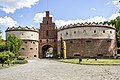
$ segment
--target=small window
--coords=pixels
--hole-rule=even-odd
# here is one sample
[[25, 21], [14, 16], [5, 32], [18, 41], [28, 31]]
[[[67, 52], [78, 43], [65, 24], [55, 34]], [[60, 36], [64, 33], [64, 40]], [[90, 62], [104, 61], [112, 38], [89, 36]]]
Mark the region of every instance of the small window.
[[111, 40], [106, 41], [109, 42], [111, 42]]
[[103, 30], [103, 33], [105, 33], [105, 30]]
[[46, 34], [46, 36], [48, 36], [48, 32], [49, 33], [47, 29]]
[[92, 41], [89, 40], [85, 42], [89, 43]]
[[94, 30], [94, 33], [96, 33], [96, 30]]
[[23, 32], [22, 35], [24, 35]]
[[53, 41], [56, 42], [56, 40]]
[[27, 44], [27, 42], [24, 43]]
[[35, 44], [35, 42], [32, 43]]
[[47, 23], [48, 25], [48, 20]]
[[68, 32], [66, 32], [66, 35], [68, 35]]
[[33, 50], [33, 48], [30, 48], [30, 50]]
[[42, 42], [42, 40], [39, 41]]
[[112, 34], [112, 31], [110, 31], [110, 34]]
[[48, 42], [48, 39], [45, 41]]
[[73, 43], [73, 41], [70, 41], [70, 43]]
[[76, 34], [76, 31], [74, 31], [74, 34]]
[[102, 57], [104, 55], [102, 54], [98, 54], [96, 55]]
[[24, 48], [20, 48], [23, 50], [24, 50]]
[[85, 33], [87, 31], [85, 30], [82, 32]]
[[36, 49], [37, 51], [37, 48]]
[[37, 55], [34, 55], [34, 57], [37, 57]]
[[60, 34], [61, 36], [63, 35], [61, 34]]

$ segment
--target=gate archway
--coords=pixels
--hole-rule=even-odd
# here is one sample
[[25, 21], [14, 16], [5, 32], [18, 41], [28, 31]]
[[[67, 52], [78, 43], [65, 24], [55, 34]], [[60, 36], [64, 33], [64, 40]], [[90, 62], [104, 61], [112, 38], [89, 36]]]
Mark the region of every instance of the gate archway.
[[42, 58], [52, 58], [53, 56], [53, 47], [50, 45], [44, 45], [42, 48]]

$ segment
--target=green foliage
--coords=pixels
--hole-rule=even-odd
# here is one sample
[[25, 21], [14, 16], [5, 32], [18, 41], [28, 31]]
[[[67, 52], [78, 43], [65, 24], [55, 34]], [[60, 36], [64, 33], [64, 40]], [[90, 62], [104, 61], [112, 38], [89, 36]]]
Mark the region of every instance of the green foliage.
[[13, 34], [9, 34], [11, 35], [7, 35], [7, 43], [6, 41], [7, 46], [7, 50], [11, 51], [13, 53], [17, 56], [17, 54], [22, 44], [22, 40], [17, 37]]
[[1, 52], [0, 55], [0, 63], [10, 63], [10, 61], [14, 60], [15, 56], [12, 52], [8, 51], [3, 51], [5, 52]]
[[57, 52], [53, 52], [55, 53], [51, 53], [53, 54], [53, 58], [57, 58], [56, 59], [60, 56], [59, 55]]
[[29, 62], [26, 60], [15, 60], [15, 64], [24, 64]]
[[18, 56], [17, 60], [25, 60], [25, 57], [23, 56]]
[[[95, 59], [91, 59], [87, 60], [88, 59], [82, 59], [81, 65], [82, 64], [84, 64], [89, 65], [87, 64], [91, 65], [89, 64], [93, 65], [97, 64], [98, 65], [118, 65], [119, 64], [120, 66], [120, 59], [97, 59], [97, 62]], [[58, 61], [67, 63], [71, 63], [78, 64], [79, 63], [79, 59], [58, 59]]]
[[0, 46], [0, 52], [6, 51], [7, 49], [6, 48], [6, 44], [2, 42], [2, 44]]
[[117, 37], [116, 35], [117, 41], [117, 46], [120, 47], [120, 17], [119, 15], [116, 19], [109, 21], [105, 21], [104, 24], [110, 24], [115, 25], [116, 29], [116, 33]]
[[118, 16], [115, 20], [115, 25], [117, 32], [120, 31], [120, 16]]
[[2, 38], [1, 40], [2, 36], [1, 33], [2, 35], [2, 31], [0, 29], [0, 46], [2, 42]]

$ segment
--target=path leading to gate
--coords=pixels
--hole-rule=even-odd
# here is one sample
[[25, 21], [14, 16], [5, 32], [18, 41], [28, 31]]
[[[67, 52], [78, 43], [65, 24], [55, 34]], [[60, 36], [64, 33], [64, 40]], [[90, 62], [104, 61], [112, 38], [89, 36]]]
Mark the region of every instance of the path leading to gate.
[[39, 59], [37, 60], [33, 60], [29, 61], [29, 63], [21, 65], [18, 65], [13, 67], [2, 69], [0, 69], [0, 80], [120, 80], [120, 66], [104, 66], [86, 65], [72, 64], [59, 62], [51, 60], [43, 59]]

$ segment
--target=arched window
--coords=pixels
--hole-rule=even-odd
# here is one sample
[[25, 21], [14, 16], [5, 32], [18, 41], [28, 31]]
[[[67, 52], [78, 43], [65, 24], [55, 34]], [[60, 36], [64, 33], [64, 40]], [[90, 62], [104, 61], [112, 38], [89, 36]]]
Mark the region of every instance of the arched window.
[[46, 32], [46, 36], [48, 36], [48, 29]]
[[47, 20], [47, 24], [48, 26], [48, 22]]
[[74, 31], [74, 34], [76, 34], [76, 31]]

